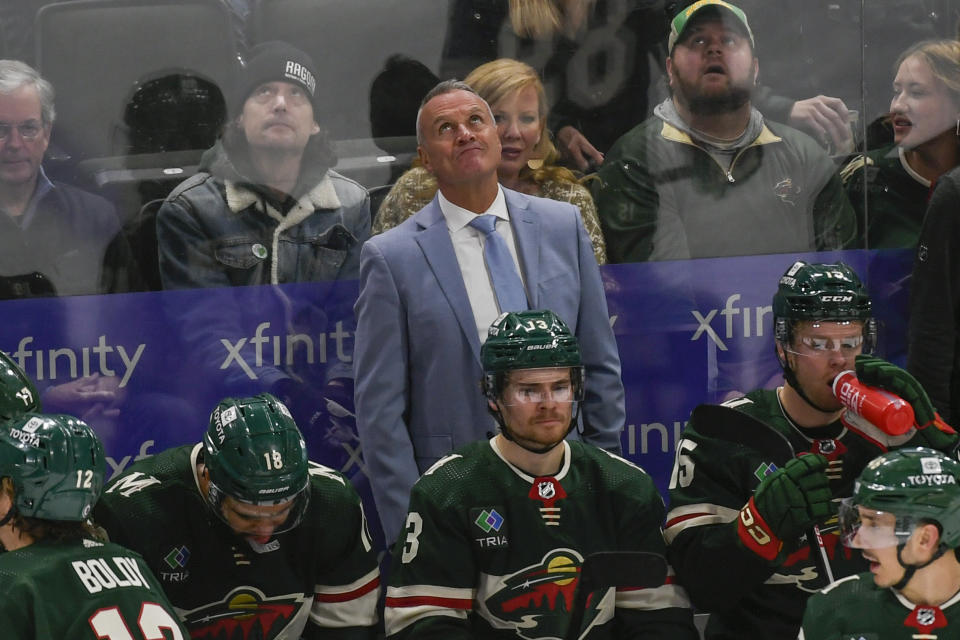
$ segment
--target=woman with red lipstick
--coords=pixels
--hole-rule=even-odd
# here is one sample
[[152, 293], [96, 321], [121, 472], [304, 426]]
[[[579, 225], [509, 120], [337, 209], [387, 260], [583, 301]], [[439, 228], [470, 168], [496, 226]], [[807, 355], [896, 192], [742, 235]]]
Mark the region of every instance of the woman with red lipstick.
[[846, 165], [841, 173], [850, 200], [859, 217], [861, 228], [867, 230], [867, 248], [888, 248], [916, 246], [931, 188], [941, 175], [960, 163], [960, 138], [958, 128], [960, 117], [960, 42], [953, 40], [928, 40], [916, 44], [905, 51], [897, 61], [889, 119], [894, 132], [894, 144], [857, 156]]
[[[580, 209], [585, 228], [590, 237], [598, 264], [606, 264], [606, 253], [595, 205], [589, 192], [570, 170], [555, 164], [558, 154], [546, 128], [547, 102], [543, 86], [533, 67], [512, 59], [499, 59], [476, 67], [465, 79], [490, 106], [497, 123], [502, 152], [498, 172], [499, 181], [503, 187], [528, 194], [572, 203]], [[427, 170], [415, 162], [413, 167], [399, 178], [382, 203], [374, 221], [372, 233], [380, 233], [397, 225], [428, 204], [437, 192], [437, 181]]]

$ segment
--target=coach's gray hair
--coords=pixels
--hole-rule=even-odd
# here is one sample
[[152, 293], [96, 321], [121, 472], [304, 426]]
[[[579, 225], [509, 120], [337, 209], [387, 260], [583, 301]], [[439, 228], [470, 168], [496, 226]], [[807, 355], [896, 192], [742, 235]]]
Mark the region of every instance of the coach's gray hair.
[[493, 122], [493, 117], [492, 110], [487, 102], [467, 83], [456, 79], [443, 80], [438, 84], [425, 95], [417, 112], [416, 121], [416, 134], [418, 146], [423, 144], [423, 132], [421, 124], [421, 114], [426, 104], [434, 98], [441, 95], [458, 91], [464, 91], [476, 95], [487, 108], [490, 114], [491, 122]]
[[5, 59], [0, 61], [0, 94], [9, 95], [25, 85], [32, 85], [36, 90], [40, 99], [42, 119], [45, 125], [52, 125], [55, 119], [55, 113], [54, 100], [55, 94], [53, 86], [34, 69], [21, 61]]

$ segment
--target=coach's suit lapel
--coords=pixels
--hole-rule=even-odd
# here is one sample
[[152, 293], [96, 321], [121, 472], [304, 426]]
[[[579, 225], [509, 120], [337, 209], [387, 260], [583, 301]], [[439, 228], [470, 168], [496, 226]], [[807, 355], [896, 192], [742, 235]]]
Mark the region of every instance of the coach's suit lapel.
[[426, 207], [414, 215], [414, 219], [423, 230], [417, 234], [416, 239], [435, 277], [444, 296], [452, 310], [477, 362], [480, 363], [480, 346], [476, 323], [447, 226], [436, 197]]
[[531, 309], [540, 309], [539, 291], [538, 282], [539, 282], [541, 226], [539, 217], [529, 207], [530, 199], [526, 196], [517, 192], [504, 188], [504, 192], [517, 247], [519, 261], [522, 269], [529, 303]]

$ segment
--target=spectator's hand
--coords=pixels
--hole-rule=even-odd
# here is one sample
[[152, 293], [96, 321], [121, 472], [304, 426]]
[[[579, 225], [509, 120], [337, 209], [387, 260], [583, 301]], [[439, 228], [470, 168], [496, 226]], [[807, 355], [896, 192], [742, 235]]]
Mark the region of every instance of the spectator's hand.
[[[276, 395], [289, 407], [298, 425], [304, 431], [332, 423], [332, 417], [349, 424], [355, 424], [353, 397], [354, 384], [351, 378], [333, 378], [321, 389], [288, 378], [277, 381], [272, 391]], [[324, 432], [324, 438], [329, 435]]]
[[794, 540], [815, 524], [826, 521], [835, 511], [826, 473], [828, 463], [825, 457], [813, 453], [789, 460], [783, 467], [765, 478], [758, 487], [750, 501], [741, 509], [738, 521], [738, 533], [745, 546], [770, 562], [782, 560], [783, 540]]
[[842, 99], [820, 95], [813, 98], [797, 101], [791, 109], [789, 116], [789, 124], [805, 131], [815, 138], [824, 147], [838, 153], [847, 153], [853, 150], [853, 143], [849, 121], [848, 110]]
[[603, 161], [604, 155], [599, 151], [574, 127], [568, 125], [561, 128], [556, 134], [557, 146], [562, 158], [572, 160], [579, 169], [586, 172], [596, 169]]
[[42, 394], [43, 411], [72, 414], [87, 422], [101, 417], [108, 418], [116, 418], [120, 413], [120, 407], [126, 395], [125, 389], [119, 388], [120, 379], [115, 376], [102, 376], [97, 373], [58, 385], [50, 387]]
[[[908, 442], [912, 446], [926, 446], [946, 452], [952, 450], [958, 442], [958, 436], [955, 430], [943, 421], [936, 411], [923, 387], [910, 373], [895, 365], [877, 357], [866, 355], [857, 355], [855, 367], [858, 379], [865, 384], [883, 388], [900, 397], [912, 406], [918, 431], [917, 435]], [[928, 429], [931, 425], [936, 428]]]

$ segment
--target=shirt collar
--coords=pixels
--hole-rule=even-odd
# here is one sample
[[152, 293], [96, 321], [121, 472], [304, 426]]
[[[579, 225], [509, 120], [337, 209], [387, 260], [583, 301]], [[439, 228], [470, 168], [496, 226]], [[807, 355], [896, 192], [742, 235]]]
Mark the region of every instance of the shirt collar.
[[29, 227], [36, 213], [38, 202], [55, 188], [53, 184], [46, 175], [41, 164], [38, 171], [36, 187], [33, 194], [23, 214], [18, 221], [21, 228], [25, 229]]
[[[442, 191], [438, 191], [438, 202], [450, 233], [455, 233], [468, 225], [478, 214], [453, 204], [443, 195]], [[506, 221], [510, 219], [506, 205], [505, 198], [502, 188], [497, 184], [497, 195], [488, 209], [478, 215], [490, 214]]]

